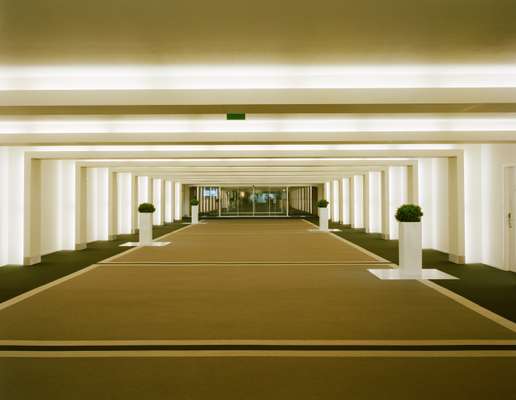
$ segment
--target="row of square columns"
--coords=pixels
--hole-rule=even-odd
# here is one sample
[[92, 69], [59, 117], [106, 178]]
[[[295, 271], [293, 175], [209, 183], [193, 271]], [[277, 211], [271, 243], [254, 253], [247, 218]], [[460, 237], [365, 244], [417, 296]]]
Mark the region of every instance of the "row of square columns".
[[[181, 219], [181, 214], [176, 212], [176, 203], [178, 199], [175, 195], [176, 182], [169, 178], [163, 177], [156, 178], [134, 174], [129, 175], [131, 190], [127, 199], [119, 198], [119, 174], [115, 171], [109, 170], [108, 175], [108, 240], [114, 240], [118, 234], [119, 202], [128, 201], [131, 205], [130, 219], [131, 233], [137, 233], [139, 225], [138, 205], [143, 202], [151, 202], [159, 207], [155, 214], [154, 225], [162, 225], [166, 223], [171, 223], [176, 219]], [[87, 195], [88, 187], [87, 167], [76, 167], [76, 222], [75, 226], [76, 238], [76, 250], [86, 249], [87, 237], [88, 213], [88, 199]], [[145, 181], [145, 193], [140, 192], [141, 181]], [[157, 185], [159, 190], [154, 190]]]
[[[320, 187], [322, 195], [333, 203], [329, 210], [333, 210], [331, 218], [356, 228], [371, 230], [371, 221], [377, 210], [380, 215], [380, 231], [385, 239], [394, 239], [396, 224], [393, 215], [393, 209], [398, 191], [403, 190], [406, 202], [418, 203], [419, 194], [418, 165], [414, 163], [406, 168], [406, 177], [392, 172], [392, 167], [382, 168], [374, 180], [381, 186], [373, 186], [370, 172], [344, 177], [332, 178], [330, 183]], [[42, 162], [27, 155], [24, 162], [24, 205], [23, 262], [28, 265], [40, 262], [41, 256], [41, 228]], [[450, 260], [457, 263], [464, 263], [464, 163], [462, 155], [448, 157], [448, 212], [450, 216], [449, 231], [449, 246]], [[130, 178], [132, 188], [127, 200], [131, 202], [131, 231], [136, 232], [138, 225], [137, 207], [140, 201], [139, 190], [140, 178], [147, 179], [145, 198], [154, 200], [154, 186], [153, 179], [160, 179], [160, 212], [159, 223], [167, 222], [166, 204], [173, 203], [172, 210], [168, 212], [173, 220], [182, 219], [182, 185], [178, 182], [166, 183], [167, 178], [139, 177], [133, 173]], [[75, 235], [76, 249], [85, 248], [88, 240], [88, 175], [86, 167], [77, 166], [75, 177]], [[108, 230], [110, 239], [118, 233], [118, 215], [119, 191], [117, 171], [108, 170]], [[372, 205], [371, 199], [379, 197], [381, 201]]]
[[[388, 166], [377, 171], [369, 171], [344, 177], [332, 178], [325, 186], [325, 197], [330, 201], [329, 214], [330, 220], [357, 229], [363, 229], [369, 233], [381, 233], [385, 239], [394, 239], [392, 228], [393, 210], [393, 203], [397, 206], [407, 202], [418, 204], [419, 193], [418, 166], [414, 164], [406, 167], [406, 181], [402, 183], [400, 175], [394, 175]], [[394, 185], [399, 192], [403, 191], [403, 195], [396, 192], [397, 196], [393, 196], [392, 189]]]

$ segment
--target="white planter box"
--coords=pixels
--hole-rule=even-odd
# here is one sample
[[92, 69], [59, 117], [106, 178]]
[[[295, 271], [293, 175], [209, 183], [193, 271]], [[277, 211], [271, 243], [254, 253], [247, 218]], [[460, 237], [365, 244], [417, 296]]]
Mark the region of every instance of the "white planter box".
[[407, 277], [412, 276], [416, 277], [422, 275], [422, 233], [421, 222], [399, 222], [399, 264], [400, 274]]
[[324, 231], [328, 231], [328, 207], [320, 207], [318, 208], [319, 218], [319, 230]]
[[139, 236], [139, 244], [147, 244], [152, 243], [153, 240], [152, 236], [153, 220], [153, 213], [139, 213], [140, 217]]
[[192, 205], [191, 208], [191, 220], [192, 224], [197, 224], [199, 223], [198, 212], [199, 206], [197, 205]]

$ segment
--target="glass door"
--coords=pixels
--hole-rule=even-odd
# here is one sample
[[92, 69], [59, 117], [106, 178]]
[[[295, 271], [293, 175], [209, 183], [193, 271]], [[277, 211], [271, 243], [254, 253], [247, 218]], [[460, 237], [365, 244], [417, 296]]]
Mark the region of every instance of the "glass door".
[[248, 215], [250, 216], [254, 215], [254, 196], [252, 187], [238, 187], [238, 216], [244, 216]]
[[254, 197], [255, 211], [255, 215], [259, 215], [268, 216], [270, 211], [269, 208], [269, 192], [268, 188], [260, 187], [255, 187]]
[[221, 216], [234, 216], [238, 215], [238, 188], [222, 187], [221, 190]]

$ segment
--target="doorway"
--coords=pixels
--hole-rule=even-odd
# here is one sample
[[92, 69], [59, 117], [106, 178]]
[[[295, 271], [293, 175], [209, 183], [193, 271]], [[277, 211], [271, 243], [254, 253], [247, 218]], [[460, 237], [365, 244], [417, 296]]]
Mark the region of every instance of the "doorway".
[[516, 166], [510, 166], [505, 168], [504, 173], [504, 228], [505, 232], [504, 237], [504, 251], [505, 265], [508, 270], [516, 272], [516, 193]]

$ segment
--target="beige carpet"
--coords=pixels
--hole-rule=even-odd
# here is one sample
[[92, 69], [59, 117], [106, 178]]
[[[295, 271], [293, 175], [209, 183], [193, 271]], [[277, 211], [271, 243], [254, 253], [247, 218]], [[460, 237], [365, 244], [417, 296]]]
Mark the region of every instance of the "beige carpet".
[[53, 287], [0, 311], [0, 340], [275, 340], [481, 340], [516, 339], [516, 334], [417, 281], [381, 281], [368, 272], [364, 266], [278, 265], [218, 266], [113, 265], [104, 264], [91, 271]]
[[216, 400], [329, 400], [336, 399], [371, 400], [375, 399], [418, 400], [445, 400], [508, 399], [514, 398], [514, 372], [516, 368], [516, 358], [487, 358], [483, 357], [461, 358], [450, 357], [390, 358], [348, 358], [242, 357], [118, 358], [48, 358], [0, 359], [0, 398], [8, 400], [93, 400], [133, 399]]
[[109, 262], [129, 263], [133, 262], [144, 263], [261, 263], [307, 263], [372, 264], [384, 261], [330, 233], [316, 232], [312, 231], [315, 227], [302, 220], [210, 220], [205, 224], [195, 225], [163, 237], [161, 241], [172, 241], [169, 245], [162, 247], [148, 247], [140, 248], [113, 258]]

